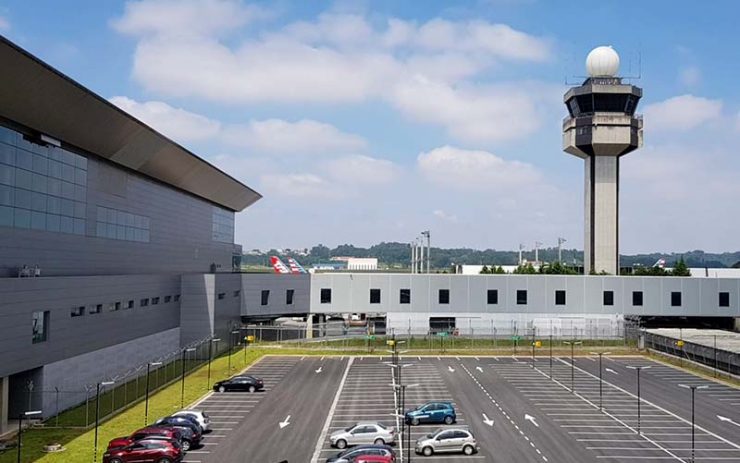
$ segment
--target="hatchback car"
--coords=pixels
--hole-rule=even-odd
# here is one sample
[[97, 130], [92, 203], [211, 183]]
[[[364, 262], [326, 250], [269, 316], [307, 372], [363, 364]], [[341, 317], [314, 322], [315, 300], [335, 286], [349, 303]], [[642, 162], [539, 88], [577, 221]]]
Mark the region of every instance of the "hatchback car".
[[477, 452], [479, 448], [476, 440], [470, 431], [466, 429], [453, 429], [443, 428], [418, 439], [415, 446], [415, 452], [426, 456], [430, 456], [436, 453], [462, 453], [469, 455]]
[[137, 441], [145, 439], [159, 439], [172, 440], [181, 443], [182, 441], [182, 433], [176, 429], [163, 427], [147, 427], [138, 430], [129, 436], [116, 438], [110, 441], [108, 445], [108, 449], [124, 447], [128, 446]]
[[395, 454], [392, 448], [386, 445], [361, 445], [343, 451], [332, 457], [327, 458], [326, 463], [351, 463], [355, 458], [363, 456], [384, 456], [389, 457], [391, 463], [395, 463]]
[[159, 439], [144, 439], [127, 446], [108, 450], [103, 457], [103, 463], [132, 463], [137, 462], [156, 463], [181, 463], [183, 456], [182, 450], [176, 442]]
[[395, 431], [393, 427], [387, 427], [379, 423], [373, 422], [362, 422], [342, 430], [336, 431], [330, 435], [330, 441], [331, 445], [341, 449], [354, 445], [363, 444], [392, 444], [395, 440]]
[[211, 425], [210, 418], [208, 414], [200, 410], [182, 410], [172, 414], [172, 416], [189, 416], [195, 419], [201, 427], [204, 432], [209, 432], [211, 429]]
[[405, 421], [407, 424], [416, 425], [423, 423], [438, 423], [453, 424], [456, 420], [456, 413], [451, 402], [429, 402], [405, 413]]
[[251, 376], [236, 376], [226, 380], [217, 382], [213, 386], [214, 391], [222, 392], [231, 391], [243, 391], [254, 392], [264, 389], [264, 383], [262, 379]]

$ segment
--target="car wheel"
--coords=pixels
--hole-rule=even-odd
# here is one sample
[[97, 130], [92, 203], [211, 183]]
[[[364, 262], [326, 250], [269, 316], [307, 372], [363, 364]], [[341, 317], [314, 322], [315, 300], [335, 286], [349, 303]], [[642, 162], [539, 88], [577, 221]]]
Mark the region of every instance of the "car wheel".
[[385, 445], [385, 443], [384, 439], [380, 438], [377, 438], [374, 442], [375, 445]]
[[249, 386], [248, 391], [248, 392], [253, 393], [256, 391], [256, 390], [255, 386]]
[[444, 423], [449, 425], [453, 423], [454, 421], [453, 417], [449, 415], [444, 417]]
[[347, 447], [347, 443], [345, 440], [341, 439], [339, 439], [336, 443], [336, 447], [340, 449], [343, 449]]
[[157, 463], [171, 463], [171, 460], [169, 458], [165, 457], [161, 458], [162, 459], [157, 460]]
[[222, 393], [226, 391], [226, 388], [224, 386], [220, 386], [218, 389], [218, 391]]
[[469, 445], [467, 445], [463, 447], [463, 453], [467, 455], [471, 455], [476, 452], [475, 451], [474, 447]]
[[424, 456], [430, 456], [434, 453], [432, 447], [427, 446], [422, 449], [422, 452]]
[[417, 418], [413, 418], [411, 422], [412, 425], [416, 426], [420, 424], [420, 420]]
[[190, 450], [191, 446], [191, 444], [189, 440], [182, 440], [181, 446], [183, 451], [187, 452], [188, 451]]
[[115, 458], [114, 458], [110, 460], [109, 459], [110, 463], [123, 463], [121, 459]]

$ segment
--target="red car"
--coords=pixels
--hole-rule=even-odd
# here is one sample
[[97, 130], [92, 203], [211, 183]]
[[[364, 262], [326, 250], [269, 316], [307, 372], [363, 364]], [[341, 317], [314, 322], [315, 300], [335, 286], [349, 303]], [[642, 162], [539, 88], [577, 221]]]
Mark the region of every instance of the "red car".
[[363, 456], [359, 456], [352, 460], [351, 459], [352, 463], [395, 463], [395, 458], [391, 455], [365, 455]]
[[103, 463], [180, 463], [183, 457], [183, 453], [181, 447], [176, 441], [160, 439], [143, 439], [125, 447], [110, 449], [104, 454]]
[[171, 428], [153, 426], [140, 429], [135, 432], [130, 436], [116, 438], [110, 441], [108, 445], [108, 449], [124, 447], [128, 446], [139, 440], [150, 438], [155, 438], [170, 439], [179, 442], [182, 440], [182, 435], [178, 430]]

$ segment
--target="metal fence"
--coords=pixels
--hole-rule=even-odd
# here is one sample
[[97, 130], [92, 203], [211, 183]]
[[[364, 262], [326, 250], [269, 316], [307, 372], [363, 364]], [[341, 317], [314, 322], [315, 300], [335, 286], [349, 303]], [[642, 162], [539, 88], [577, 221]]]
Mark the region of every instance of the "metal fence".
[[643, 348], [653, 349], [676, 357], [680, 360], [684, 359], [704, 365], [714, 370], [716, 376], [720, 371], [734, 375], [740, 375], [740, 355], [734, 352], [694, 343], [652, 333], [643, 330], [640, 334], [640, 347]]

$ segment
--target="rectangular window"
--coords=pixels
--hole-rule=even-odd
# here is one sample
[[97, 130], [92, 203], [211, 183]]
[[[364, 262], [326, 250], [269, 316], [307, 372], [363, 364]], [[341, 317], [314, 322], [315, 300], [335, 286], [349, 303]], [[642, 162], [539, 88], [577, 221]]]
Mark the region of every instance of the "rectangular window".
[[240, 290], [234, 290], [233, 292], [233, 296], [235, 297], [239, 297], [240, 295]]
[[[149, 242], [150, 222], [148, 217], [138, 215], [127, 212], [101, 206], [97, 206], [96, 211], [96, 236], [103, 238], [132, 241], [145, 242]], [[84, 200], [84, 187], [75, 186], [73, 195], [79, 200]], [[84, 217], [84, 203], [79, 202], [75, 204], [75, 215]]]
[[555, 293], [555, 305], [566, 305], [566, 291], [564, 290], [556, 290]]
[[643, 292], [641, 291], [633, 291], [632, 294], [632, 305], [635, 306], [642, 306], [643, 304]]
[[293, 289], [287, 289], [286, 292], [286, 305], [293, 305], [294, 291]]
[[145, 307], [149, 305], [149, 299], [147, 298], [142, 298], [140, 301], [140, 307]]
[[328, 304], [331, 303], [331, 289], [329, 288], [321, 288], [320, 293], [320, 303], [324, 304]]
[[729, 307], [730, 305], [730, 296], [729, 292], [720, 292], [719, 295], [719, 307]]
[[411, 300], [411, 290], [409, 289], [400, 289], [400, 304], [410, 304]]
[[526, 305], [527, 303], [527, 290], [517, 290], [516, 295], [517, 305]]
[[88, 313], [91, 314], [99, 314], [102, 310], [102, 304], [98, 304], [96, 305], [90, 305]]
[[168, 295], [164, 297], [164, 303], [170, 303], [172, 299], [172, 296]]
[[614, 295], [613, 291], [604, 291], [603, 294], [603, 305], [606, 306], [613, 306], [614, 304]]
[[111, 303], [107, 304], [107, 311], [109, 312], [113, 312], [119, 309], [120, 307], [115, 303]]
[[671, 292], [671, 306], [676, 307], [680, 307], [682, 304], [682, 293], [680, 292]]
[[70, 312], [71, 317], [77, 317], [84, 316], [85, 311], [85, 307], [83, 306], [78, 306], [80, 307], [75, 307], [71, 309], [71, 314]]
[[447, 289], [440, 289], [438, 295], [438, 300], [439, 304], [449, 304], [450, 295], [449, 294], [449, 290]]
[[50, 311], [38, 311], [32, 313], [32, 333], [33, 335], [32, 340], [33, 344], [47, 341], [49, 323]]
[[370, 289], [370, 304], [380, 304], [381, 302], [381, 290], [379, 289]]
[[264, 306], [268, 305], [269, 301], [270, 290], [262, 290], [261, 293], [261, 305]]
[[134, 300], [129, 300], [127, 304], [127, 309], [131, 309], [134, 308]]
[[218, 295], [217, 296], [219, 300], [223, 300], [225, 297], [225, 293], [218, 293]]
[[158, 297], [154, 297], [151, 299], [152, 305], [158, 305], [159, 303], [160, 298]]
[[178, 294], [174, 296], [174, 300], [175, 302], [179, 302], [180, 300], [180, 294]]
[[492, 305], [498, 304], [498, 290], [496, 289], [490, 289], [488, 290], [487, 291], [487, 304]]

